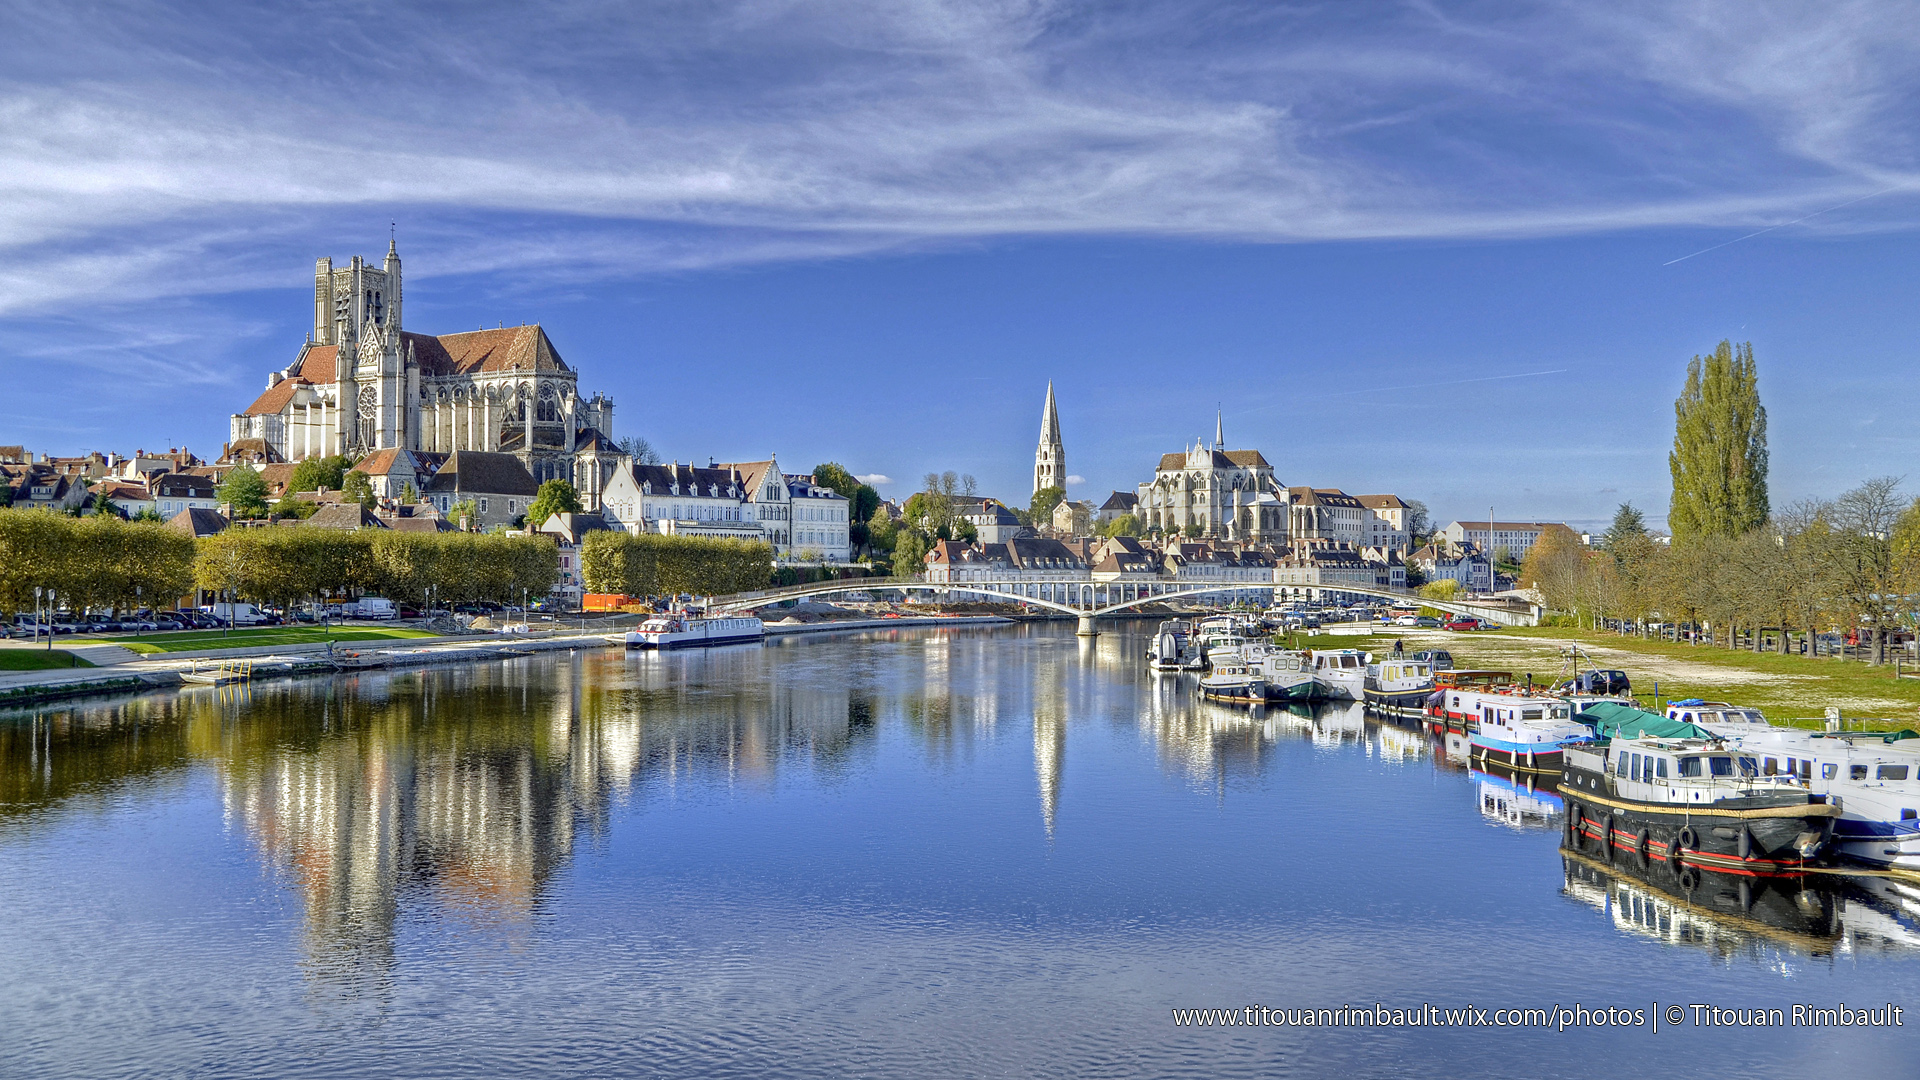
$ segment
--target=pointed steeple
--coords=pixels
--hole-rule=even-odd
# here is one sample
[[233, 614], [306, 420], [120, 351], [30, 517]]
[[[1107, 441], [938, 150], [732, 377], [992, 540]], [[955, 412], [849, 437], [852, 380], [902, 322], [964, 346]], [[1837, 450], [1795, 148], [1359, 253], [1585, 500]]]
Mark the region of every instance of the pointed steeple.
[[1223, 411], [1217, 408], [1216, 427], [1216, 435], [1213, 449], [1218, 450], [1224, 449], [1223, 421]]
[[1036, 493], [1044, 488], [1065, 486], [1064, 450], [1053, 385], [1049, 380], [1043, 416], [1042, 428], [1035, 461], [1034, 489]]

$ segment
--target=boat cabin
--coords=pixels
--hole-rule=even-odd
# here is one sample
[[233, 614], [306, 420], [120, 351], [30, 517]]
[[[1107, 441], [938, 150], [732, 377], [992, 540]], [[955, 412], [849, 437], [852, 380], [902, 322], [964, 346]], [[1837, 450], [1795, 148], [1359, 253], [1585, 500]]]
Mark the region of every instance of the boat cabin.
[[1709, 702], [1698, 699], [1688, 699], [1670, 703], [1666, 711], [1666, 718], [1704, 725], [1748, 725], [1771, 726], [1759, 710], [1733, 706], [1724, 702]]

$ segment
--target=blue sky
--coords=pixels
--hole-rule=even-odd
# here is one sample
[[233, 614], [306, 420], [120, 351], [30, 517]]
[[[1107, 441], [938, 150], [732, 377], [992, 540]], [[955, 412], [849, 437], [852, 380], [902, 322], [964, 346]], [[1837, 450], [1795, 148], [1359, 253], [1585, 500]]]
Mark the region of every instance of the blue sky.
[[1419, 497], [1437, 514], [1596, 521], [1622, 499], [1664, 513], [1672, 406], [1688, 357], [1727, 337], [1754, 341], [1771, 421], [1775, 502], [1835, 492], [1873, 474], [1906, 473], [1916, 451], [1915, 125], [1920, 15], [1911, 4], [1625, 3], [670, 3], [225, 5], [6, 5], [0, 51], [0, 439], [55, 453], [185, 443], [205, 454], [305, 334], [312, 259], [381, 254], [392, 221], [407, 265], [407, 327], [427, 333], [540, 320], [589, 388], [615, 396], [618, 434], [643, 433], [671, 458], [740, 458], [777, 451], [790, 469], [836, 459], [901, 495], [928, 469], [974, 473], [988, 492], [1024, 499], [1046, 379], [1057, 382], [1075, 494], [1098, 498], [1146, 477], [1157, 456], [1209, 431], [1218, 405], [1232, 445], [1261, 447], [1286, 481]]

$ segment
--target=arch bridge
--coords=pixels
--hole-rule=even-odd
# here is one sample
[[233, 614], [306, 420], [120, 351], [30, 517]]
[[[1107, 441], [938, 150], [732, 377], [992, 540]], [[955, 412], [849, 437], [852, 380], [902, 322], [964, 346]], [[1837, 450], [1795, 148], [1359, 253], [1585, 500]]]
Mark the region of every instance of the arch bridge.
[[851, 579], [745, 592], [711, 598], [710, 607], [713, 611], [744, 612], [786, 601], [844, 593], [883, 590], [917, 591], [946, 596], [957, 594], [1031, 605], [1077, 617], [1080, 635], [1096, 635], [1095, 620], [1159, 601], [1211, 597], [1227, 602], [1290, 588], [1311, 589], [1317, 592], [1368, 596], [1427, 607], [1507, 626], [1537, 625], [1538, 609], [1517, 610], [1502, 605], [1426, 598], [1406, 589], [1344, 583], [1307, 587], [1248, 582], [1216, 583], [1169, 581], [1096, 581], [1090, 578], [1043, 581], [987, 578], [959, 581], [931, 581], [919, 576], [909, 579]]

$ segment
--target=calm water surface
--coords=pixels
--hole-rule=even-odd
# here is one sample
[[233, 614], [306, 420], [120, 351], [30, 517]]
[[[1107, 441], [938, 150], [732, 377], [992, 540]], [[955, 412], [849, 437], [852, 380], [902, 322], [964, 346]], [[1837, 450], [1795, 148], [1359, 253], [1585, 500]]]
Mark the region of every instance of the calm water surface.
[[1423, 735], [1335, 709], [1311, 718], [1197, 703], [1189, 680], [1144, 671], [1142, 626], [1086, 643], [1063, 627], [846, 635], [666, 656], [593, 652], [438, 671], [381, 673], [0, 714], [0, 1071], [20, 1076], [1020, 1076], [1461, 1075], [1920, 1076], [1920, 1042], [1906, 1029], [1177, 1029], [1174, 1008], [1420, 1006], [1882, 1005], [1920, 1006], [1920, 891], [1870, 879], [1748, 895], [1708, 886], [1687, 900], [1561, 855], [1557, 799], [1460, 766]]

